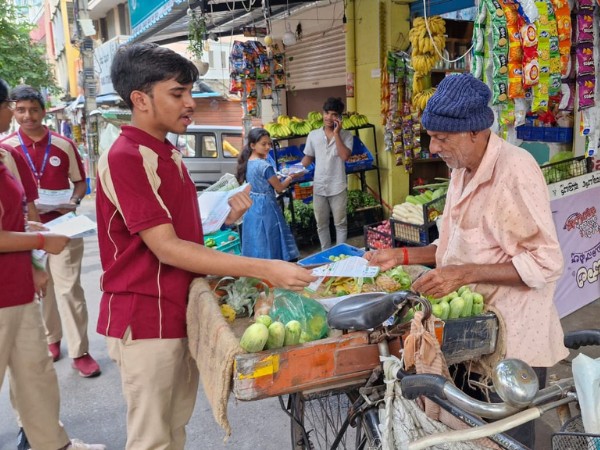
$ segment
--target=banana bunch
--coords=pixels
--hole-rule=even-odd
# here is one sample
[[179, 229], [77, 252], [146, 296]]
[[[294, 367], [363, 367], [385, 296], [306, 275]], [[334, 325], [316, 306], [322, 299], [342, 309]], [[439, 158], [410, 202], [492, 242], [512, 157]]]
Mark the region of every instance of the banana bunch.
[[311, 126], [312, 130], [319, 129], [317, 128], [322, 128], [324, 124], [322, 119], [313, 121], [309, 119], [308, 122]]
[[292, 120], [288, 126], [291, 131], [294, 135], [301, 136], [309, 135], [307, 134], [313, 129], [308, 121], [301, 120], [297, 121]]
[[316, 111], [312, 111], [308, 113], [307, 118], [309, 122], [315, 122], [322, 121], [323, 118], [321, 112]]
[[437, 88], [429, 88], [419, 92], [413, 92], [412, 103], [413, 107], [417, 109], [420, 112], [424, 111], [428, 101], [435, 92]]
[[[439, 59], [439, 55], [434, 46], [441, 52], [445, 49], [446, 42], [445, 35], [445, 20], [438, 16], [435, 16], [428, 19], [427, 25], [423, 17], [414, 18], [413, 26], [409, 32], [409, 38], [412, 47], [411, 60], [411, 64], [415, 71], [413, 81], [413, 95], [424, 90], [425, 88], [422, 78], [428, 75]], [[427, 29], [428, 24], [431, 36]]]
[[437, 54], [428, 53], [422, 54], [412, 55], [411, 60], [412, 65], [416, 72], [423, 74], [428, 74], [435, 65], [439, 58]]
[[342, 119], [342, 128], [345, 129], [350, 129], [355, 127], [356, 125], [351, 121], [350, 117], [344, 115]]
[[350, 115], [349, 119], [354, 125], [354, 127], [360, 127], [368, 124], [369, 122], [366, 116], [361, 114], [355, 113], [351, 115]]
[[288, 126], [292, 119], [289, 116], [285, 115], [279, 115], [276, 120], [278, 124]]
[[264, 128], [268, 131], [272, 138], [282, 138], [290, 136], [294, 134], [288, 125], [284, 125], [280, 123], [274, 122], [269, 122], [264, 125]]

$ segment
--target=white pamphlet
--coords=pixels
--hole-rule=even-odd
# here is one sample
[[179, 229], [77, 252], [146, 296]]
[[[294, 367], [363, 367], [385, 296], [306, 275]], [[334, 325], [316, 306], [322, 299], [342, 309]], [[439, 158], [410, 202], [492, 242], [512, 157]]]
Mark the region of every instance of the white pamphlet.
[[39, 198], [35, 202], [36, 207], [41, 214], [61, 209], [74, 210], [77, 206], [69, 202], [72, 196], [72, 189], [54, 190], [42, 189], [38, 189]]
[[246, 189], [247, 183], [235, 189], [227, 191], [217, 191], [203, 192], [199, 194], [198, 199], [202, 221], [203, 234], [209, 234], [219, 230], [224, 223], [231, 210], [228, 200], [233, 195]]
[[369, 266], [367, 260], [361, 257], [355, 256], [350, 256], [350, 257], [331, 263], [313, 269], [312, 274], [319, 277], [376, 277], [380, 269], [376, 266]]
[[44, 224], [45, 227], [49, 229], [50, 232], [67, 236], [71, 238], [81, 238], [96, 234], [97, 224], [84, 215], [77, 215], [71, 212]]

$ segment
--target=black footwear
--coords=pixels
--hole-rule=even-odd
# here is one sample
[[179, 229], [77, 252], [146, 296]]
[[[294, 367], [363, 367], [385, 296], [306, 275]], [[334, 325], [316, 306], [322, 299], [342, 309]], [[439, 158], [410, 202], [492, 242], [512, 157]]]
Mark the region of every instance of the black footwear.
[[21, 427], [17, 436], [17, 450], [31, 450], [31, 447], [29, 443], [26, 435], [23, 428]]

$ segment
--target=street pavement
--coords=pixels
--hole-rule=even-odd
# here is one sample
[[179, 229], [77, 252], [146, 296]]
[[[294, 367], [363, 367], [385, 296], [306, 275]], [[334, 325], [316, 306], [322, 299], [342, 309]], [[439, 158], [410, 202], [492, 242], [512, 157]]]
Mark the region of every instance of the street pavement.
[[[116, 365], [108, 358], [104, 338], [95, 331], [100, 297], [99, 282], [101, 270], [96, 236], [85, 239], [85, 254], [83, 262], [82, 281], [86, 295], [89, 313], [89, 326], [90, 352], [102, 367], [102, 375], [96, 378], [86, 379], [79, 377], [71, 367], [71, 361], [66, 355], [66, 342], [62, 344], [62, 358], [55, 363], [61, 391], [61, 418], [70, 436], [87, 442], [104, 443], [109, 450], [123, 449], [126, 441], [126, 409], [121, 393], [120, 379]], [[231, 397], [229, 404], [228, 416], [234, 432], [225, 443], [224, 432], [214, 421], [210, 408], [200, 386], [195, 412], [187, 428], [188, 436], [186, 449], [194, 450], [201, 449], [270, 450], [290, 448], [290, 431], [289, 420], [280, 407], [277, 399], [269, 399], [251, 402], [240, 402]], [[8, 398], [8, 380], [5, 379], [0, 392], [0, 450], [16, 450], [16, 435], [18, 430]], [[562, 323], [565, 330], [573, 330], [598, 327], [598, 319], [600, 315], [600, 302], [596, 301], [563, 319]], [[558, 424], [554, 414], [548, 412], [538, 424], [536, 449], [545, 450], [550, 448], [550, 436]], [[564, 360], [549, 370], [549, 375], [556, 374], [559, 378], [570, 375], [570, 363]], [[83, 201], [79, 212], [95, 220], [94, 199], [89, 196]], [[362, 246], [361, 237], [349, 240], [350, 244]], [[599, 349], [585, 351], [594, 357], [600, 356]], [[577, 352], [572, 352], [570, 360]], [[304, 251], [302, 257], [310, 252]]]

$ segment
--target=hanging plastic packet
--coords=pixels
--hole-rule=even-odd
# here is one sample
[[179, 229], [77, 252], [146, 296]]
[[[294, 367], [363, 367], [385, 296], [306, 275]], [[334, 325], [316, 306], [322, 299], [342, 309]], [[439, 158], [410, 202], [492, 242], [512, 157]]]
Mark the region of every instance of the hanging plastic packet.
[[595, 68], [593, 56], [593, 44], [589, 43], [584, 44], [577, 44], [576, 50], [577, 64], [577, 74], [578, 78], [582, 76], [591, 75], [595, 75]]
[[589, 43], [593, 43], [594, 38], [593, 31], [593, 20], [594, 18], [593, 11], [584, 11], [577, 12], [576, 19], [576, 44]]
[[504, 12], [506, 18], [509, 43], [507, 75], [508, 75], [508, 98], [521, 98], [525, 95], [522, 83], [523, 71], [523, 53], [521, 45], [518, 8], [516, 4], [509, 0], [499, 0]]
[[561, 62], [559, 46], [559, 38], [555, 11], [551, 0], [546, 0], [547, 10], [548, 14], [547, 19], [547, 24], [544, 25], [545, 29], [549, 34], [549, 73], [550, 77], [549, 94], [550, 97], [555, 97], [560, 95], [561, 74]]
[[595, 104], [595, 90], [596, 80], [594, 75], [588, 75], [586, 76], [580, 76], [577, 78], [578, 96], [579, 101], [578, 106], [579, 111], [589, 108], [593, 107]]
[[573, 82], [561, 83], [561, 99], [558, 108], [564, 111], [574, 111], [575, 93], [575, 83]]
[[472, 42], [473, 42], [473, 56], [471, 68], [471, 74], [476, 78], [483, 79], [484, 61], [486, 27], [487, 9], [484, 1], [480, 1], [478, 4], [478, 10], [474, 26]]
[[525, 21], [529, 24], [537, 21], [540, 15], [535, 2], [532, 0], [514, 0], [518, 5], [519, 14], [523, 17]]
[[539, 23], [537, 29], [537, 48], [539, 68], [539, 82], [532, 87], [533, 98], [532, 107], [532, 112], [543, 112], [547, 111], [549, 100], [550, 70], [550, 37], [549, 14], [548, 5], [545, 0], [535, 1], [540, 15]]
[[524, 24], [524, 22], [520, 28], [520, 36], [523, 53], [523, 86], [526, 88], [531, 87], [539, 83], [539, 71], [540, 69], [538, 61], [538, 43], [537, 30], [534, 24]]
[[571, 13], [568, 2], [563, 0], [552, 0], [556, 20], [559, 44], [559, 49], [561, 68], [561, 74], [564, 79], [568, 74], [568, 66], [571, 48], [571, 40], [572, 30]]
[[486, 0], [486, 7], [488, 11], [487, 24], [488, 31], [491, 35], [491, 40], [490, 44], [491, 52], [488, 53], [491, 60], [491, 80], [487, 80], [488, 86], [491, 82], [492, 92], [492, 104], [495, 105], [508, 101], [508, 51], [509, 43], [506, 17], [501, 5], [498, 0]]

